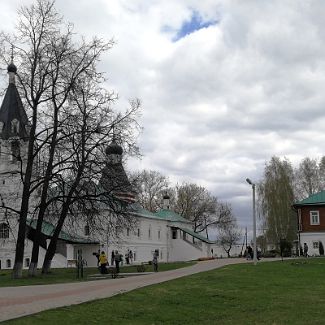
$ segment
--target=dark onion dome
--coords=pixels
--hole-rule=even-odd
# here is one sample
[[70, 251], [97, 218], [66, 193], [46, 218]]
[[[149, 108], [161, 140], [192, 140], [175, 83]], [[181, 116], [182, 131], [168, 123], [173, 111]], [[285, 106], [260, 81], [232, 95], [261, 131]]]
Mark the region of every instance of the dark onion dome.
[[13, 64], [15, 63], [10, 63], [7, 68], [7, 71], [10, 72], [16, 73], [17, 71], [17, 67]]
[[107, 155], [114, 154], [122, 155], [123, 154], [123, 150], [121, 146], [119, 145], [114, 141], [106, 148], [106, 151], [105, 151]]
[[165, 193], [163, 197], [164, 201], [166, 199], [170, 199], [169, 195], [166, 193]]

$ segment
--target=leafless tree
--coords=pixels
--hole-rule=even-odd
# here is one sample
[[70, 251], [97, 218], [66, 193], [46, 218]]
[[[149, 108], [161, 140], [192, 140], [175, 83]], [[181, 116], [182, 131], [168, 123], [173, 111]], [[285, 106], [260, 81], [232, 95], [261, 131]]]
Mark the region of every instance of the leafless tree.
[[162, 199], [163, 195], [166, 191], [169, 185], [169, 182], [167, 177], [156, 171], [150, 170], [142, 170], [144, 171], [136, 172], [132, 173], [130, 178], [137, 192], [138, 196], [138, 200], [142, 207], [152, 212], [156, 212], [160, 208], [162, 207]]
[[[30, 209], [30, 197], [37, 192], [42, 192], [36, 207], [38, 217], [37, 232], [41, 230], [42, 221], [47, 210], [56, 199], [49, 197], [49, 189], [65, 183], [71, 184], [61, 200], [61, 210], [54, 239], [46, 258], [49, 267], [56, 236], [60, 231], [71, 205], [78, 193], [78, 187], [85, 181], [84, 177], [93, 167], [92, 161], [98, 158], [101, 146], [113, 137], [112, 127], [120, 128], [120, 137], [132, 138], [132, 124], [139, 106], [137, 101], [126, 114], [115, 114], [111, 108], [111, 103], [116, 97], [113, 93], [105, 92], [100, 86], [104, 79], [103, 74], [97, 71], [96, 65], [101, 55], [113, 46], [113, 41], [105, 42], [95, 37], [90, 42], [82, 38], [78, 41], [71, 24], [65, 24], [54, 6], [54, 1], [39, 0], [29, 7], [24, 6], [20, 8], [16, 34], [12, 36], [2, 34], [1, 59], [7, 60], [9, 49], [14, 43], [15, 61], [18, 65], [18, 87], [30, 117], [30, 128], [26, 166], [22, 168], [23, 191], [20, 210], [15, 211], [19, 216], [19, 224], [13, 278], [21, 277], [22, 273], [27, 216], [32, 213]], [[36, 268], [39, 244], [37, 239], [34, 243], [31, 271], [33, 275]], [[72, 183], [66, 182], [70, 178]]]
[[194, 231], [199, 232], [205, 231], [208, 237], [208, 229], [214, 227], [219, 227], [228, 224], [231, 220], [232, 216], [231, 207], [229, 204], [221, 202], [205, 188], [192, 183], [186, 183], [181, 185], [176, 185], [176, 196], [175, 211], [185, 218], [192, 221], [194, 224]]
[[232, 248], [238, 241], [241, 237], [241, 233], [238, 228], [236, 220], [233, 217], [232, 221], [218, 229], [218, 239], [217, 241], [222, 247], [225, 251], [226, 252], [228, 257], [230, 257], [230, 252]]

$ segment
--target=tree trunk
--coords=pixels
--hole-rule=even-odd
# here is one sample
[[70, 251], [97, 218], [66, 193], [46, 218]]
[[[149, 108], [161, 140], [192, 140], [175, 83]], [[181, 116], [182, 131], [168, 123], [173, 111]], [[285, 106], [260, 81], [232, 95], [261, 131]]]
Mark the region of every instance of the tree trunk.
[[47, 259], [46, 261], [45, 259], [43, 265], [42, 270], [42, 274], [48, 274], [50, 271], [51, 267], [52, 259]]
[[14, 269], [13, 270], [12, 277], [15, 279], [22, 278], [22, 272], [23, 264], [24, 263], [15, 261]]
[[63, 226], [66, 217], [68, 212], [69, 206], [71, 202], [71, 196], [74, 190], [70, 191], [70, 196], [64, 204], [58, 221], [49, 245], [46, 252], [42, 269], [42, 273], [45, 274], [49, 273], [50, 267], [51, 267], [51, 263], [56, 251], [56, 247], [58, 238]]
[[31, 262], [29, 266], [28, 276], [32, 277], [36, 276], [37, 268], [37, 262], [35, 263], [36, 262]]

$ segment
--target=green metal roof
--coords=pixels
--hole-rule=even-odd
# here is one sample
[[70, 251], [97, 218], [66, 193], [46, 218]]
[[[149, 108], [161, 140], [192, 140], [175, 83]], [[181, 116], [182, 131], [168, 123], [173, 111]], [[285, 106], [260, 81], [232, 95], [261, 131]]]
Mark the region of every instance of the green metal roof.
[[[85, 244], [99, 244], [99, 241], [97, 241], [86, 238], [76, 236], [72, 236], [65, 232], [61, 230], [60, 234], [59, 235], [59, 239], [67, 241], [72, 243]], [[44, 235], [48, 237], [52, 237], [53, 233], [54, 233], [55, 227], [54, 225], [46, 221], [43, 221], [42, 225], [42, 229], [41, 231]], [[28, 220], [27, 223], [31, 228], [36, 229], [37, 221], [38, 220]]]
[[141, 205], [137, 203], [133, 204], [132, 205], [130, 208], [131, 209], [130, 212], [135, 215], [137, 216], [154, 219], [162, 219], [160, 218], [159, 218], [153, 213], [141, 207]]
[[188, 220], [183, 217], [175, 212], [167, 209], [162, 209], [155, 213], [156, 216], [162, 219], [167, 220], [173, 222], [181, 222], [190, 223], [192, 222]]
[[217, 242], [213, 241], [212, 241], [205, 237], [197, 233], [192, 230], [186, 228], [180, 227], [176, 227], [178, 228], [192, 236], [204, 242], [211, 244], [215, 244]]
[[294, 206], [307, 205], [325, 205], [325, 190], [324, 190], [320, 192], [312, 195], [307, 198], [302, 200], [295, 203], [294, 202]]
[[162, 220], [174, 222], [179, 222], [190, 223], [192, 222], [184, 218], [178, 214], [170, 210], [163, 209], [155, 213], [153, 213], [145, 209], [138, 203], [135, 203], [129, 206], [130, 212], [134, 215], [147, 218]]

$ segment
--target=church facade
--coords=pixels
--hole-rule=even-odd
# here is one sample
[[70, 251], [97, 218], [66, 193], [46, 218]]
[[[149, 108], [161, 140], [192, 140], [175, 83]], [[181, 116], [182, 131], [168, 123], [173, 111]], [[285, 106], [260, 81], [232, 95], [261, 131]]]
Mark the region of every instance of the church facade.
[[[104, 250], [109, 257], [113, 251], [118, 251], [122, 256], [131, 251], [134, 263], [151, 262], [154, 252], [158, 252], [159, 262], [186, 261], [209, 257], [226, 255], [222, 248], [213, 241], [193, 231], [192, 223], [169, 209], [169, 196], [164, 196], [164, 209], [153, 213], [142, 208], [136, 201], [136, 197], [127, 178], [122, 162], [123, 149], [113, 140], [106, 150], [107, 160], [107, 165], [103, 168], [101, 186], [107, 186], [108, 179], [107, 175], [115, 174], [114, 180], [124, 185], [124, 189], [115, 193], [116, 199], [126, 202], [130, 207], [129, 212], [132, 217], [136, 221], [132, 227], [120, 230], [118, 240], [112, 240], [107, 236], [100, 236], [89, 229], [89, 225], [83, 224], [72, 230], [66, 225], [59, 237], [56, 253], [52, 262], [52, 267], [67, 267], [75, 265], [78, 255], [82, 253], [82, 259], [87, 266], [97, 266], [97, 259], [94, 253]], [[15, 83], [16, 67], [12, 62], [8, 67], [9, 84], [0, 109], [0, 186], [1, 202], [11, 209], [0, 208], [0, 269], [9, 269], [13, 268], [19, 221], [17, 212], [20, 208], [22, 192], [22, 177], [27, 156], [30, 125]], [[36, 221], [31, 214], [28, 218], [24, 257], [24, 268], [28, 268], [31, 258], [32, 247], [35, 236]], [[40, 239], [39, 268], [42, 264], [49, 242], [54, 231], [54, 225], [48, 221], [44, 221], [42, 227], [42, 234]], [[40, 200], [34, 193], [30, 200], [32, 209], [34, 204]], [[235, 246], [231, 254], [239, 255], [241, 247]], [[109, 217], [110, 209], [104, 209], [100, 212], [105, 217]]]

